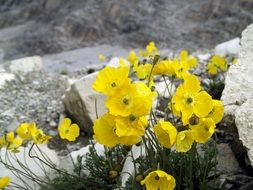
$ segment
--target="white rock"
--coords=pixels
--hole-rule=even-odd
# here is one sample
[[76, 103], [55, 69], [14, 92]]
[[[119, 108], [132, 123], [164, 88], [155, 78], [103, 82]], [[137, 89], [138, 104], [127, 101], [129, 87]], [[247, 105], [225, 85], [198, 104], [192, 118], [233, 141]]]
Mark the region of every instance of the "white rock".
[[215, 54], [217, 54], [221, 56], [232, 55], [233, 55], [237, 56], [239, 52], [240, 44], [240, 38], [236, 38], [229, 41], [225, 42], [224, 42], [220, 44], [215, 47]]
[[242, 140], [244, 146], [246, 146], [248, 151], [248, 155], [251, 161], [251, 164], [253, 164], [253, 98], [252, 98], [250, 99], [249, 99], [237, 109], [236, 108], [235, 117], [235, 122], [237, 127], [240, 140]]
[[242, 32], [241, 47], [239, 53], [239, 57], [237, 65], [232, 65], [227, 73], [224, 91], [223, 91], [221, 100], [225, 106], [225, 116], [230, 115], [234, 116], [237, 128], [239, 133], [239, 137], [243, 144], [248, 150], [250, 160], [253, 165], [253, 133], [252, 126], [253, 116], [252, 112], [253, 88], [253, 69], [252, 65], [253, 61], [253, 23]]
[[197, 55], [197, 56], [200, 61], [208, 61], [206, 60], [210, 59], [211, 55], [210, 53], [205, 53], [207, 54], [201, 54]]
[[[78, 157], [82, 157], [82, 163], [85, 164], [86, 159], [90, 149], [92, 145], [88, 145], [76, 151], [72, 151], [69, 155], [62, 157], [59, 158], [59, 167], [60, 169], [64, 169], [68, 171], [70, 173], [74, 174], [74, 165], [78, 163]], [[105, 155], [104, 153], [105, 151], [104, 146], [98, 143], [96, 143], [95, 142], [94, 147], [96, 151], [99, 156], [103, 156]], [[89, 171], [85, 169], [84, 168], [83, 172], [88, 175], [89, 173]], [[71, 158], [72, 156], [72, 160]], [[73, 163], [74, 161], [74, 164]]]
[[130, 151], [127, 158], [124, 163], [123, 168], [121, 174], [121, 183], [122, 187], [125, 187], [127, 181], [130, 176], [129, 175], [129, 174], [134, 175], [134, 168], [133, 157], [134, 159], [135, 160], [141, 156], [141, 155], [145, 155], [145, 148], [141, 146], [138, 146], [134, 145], [133, 147], [132, 145], [132, 150], [133, 158]]
[[30, 57], [25, 57], [20, 59], [12, 60], [9, 67], [11, 72], [14, 73], [27, 73], [35, 71], [40, 71], [42, 69], [43, 65], [42, 58], [39, 56], [34, 56]]
[[3, 88], [6, 82], [9, 81], [13, 80], [15, 77], [15, 75], [11, 73], [0, 73], [1, 77], [0, 75], [0, 89]]
[[[3, 66], [4, 65], [0, 65], [0, 73], [5, 73], [6, 71]], [[1, 56], [0, 59], [1, 61]]]
[[159, 96], [163, 97], [168, 98], [170, 97], [170, 93], [173, 94], [175, 90], [175, 86], [168, 80], [167, 79], [165, 83], [165, 81], [157, 82], [155, 84], [155, 88], [157, 91], [159, 95]]
[[[92, 145], [88, 145], [88, 146], [82, 148], [76, 151], [71, 152], [71, 155], [75, 163], [77, 162], [77, 158], [80, 156], [87, 157], [85, 156], [89, 153], [89, 149], [93, 146]], [[103, 156], [105, 155], [104, 153], [105, 151], [104, 146], [98, 143], [96, 143], [95, 142], [94, 147], [96, 151], [99, 156]]]
[[[115, 67], [116, 68], [120, 66], [120, 59], [122, 58], [117, 57], [113, 57], [106, 66]], [[128, 62], [125, 58], [124, 61], [126, 65], [126, 66], [130, 66], [129, 62]]]
[[66, 112], [70, 115], [73, 120], [83, 129], [88, 132], [90, 132], [93, 125], [93, 121], [98, 117], [102, 115], [107, 112], [107, 108], [106, 110], [104, 103], [105, 99], [105, 96], [101, 94], [96, 92], [92, 89], [92, 85], [96, 78], [97, 74], [97, 72], [96, 72], [82, 78], [82, 79], [78, 80], [71, 85], [71, 88], [68, 89], [63, 97], [62, 97]]
[[[2, 160], [6, 163], [25, 173], [34, 174], [42, 179], [46, 176], [44, 175], [47, 174], [53, 170], [47, 166], [48, 165], [43, 164], [44, 171], [42, 168], [42, 164], [38, 159], [32, 158], [29, 157], [28, 153], [30, 146], [28, 147], [21, 147], [19, 148], [20, 152], [15, 154], [8, 151], [7, 156], [8, 154], [8, 158], [6, 161], [6, 149], [2, 148], [0, 153], [1, 159]], [[39, 188], [36, 183], [32, 180], [28, 178], [21, 175], [22, 176], [15, 176], [12, 172], [14, 171], [7, 169], [1, 162], [0, 165], [0, 176], [9, 176], [11, 179], [11, 181], [16, 183], [24, 187], [24, 182], [25, 182], [31, 186], [34, 190], [39, 189]], [[55, 152], [56, 151], [51, 150], [46, 146], [48, 145], [38, 145], [40, 149], [55, 165], [58, 165], [58, 158]], [[38, 149], [34, 148], [32, 151], [32, 155], [36, 155], [34, 151], [42, 158], [40, 154]], [[29, 168], [30, 172], [28, 172], [21, 167], [21, 165], [26, 166], [24, 167]], [[15, 188], [18, 189], [20, 188]]]

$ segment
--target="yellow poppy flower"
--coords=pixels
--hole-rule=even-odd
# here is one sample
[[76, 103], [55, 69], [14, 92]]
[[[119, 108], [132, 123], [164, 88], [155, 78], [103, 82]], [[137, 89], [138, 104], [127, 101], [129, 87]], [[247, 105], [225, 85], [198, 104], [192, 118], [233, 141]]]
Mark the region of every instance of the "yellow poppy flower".
[[139, 53], [142, 57], [145, 57], [152, 56], [158, 53], [158, 50], [154, 42], [152, 41], [147, 45], [145, 50], [140, 50]]
[[186, 50], [182, 50], [180, 53], [180, 60], [181, 64], [185, 64], [188, 65], [189, 69], [190, 68], [196, 67], [198, 62], [196, 58], [197, 57], [191, 56], [189, 56], [188, 52]]
[[150, 55], [157, 52], [158, 49], [157, 48], [154, 42], [152, 41], [146, 46], [146, 50], [148, 53]]
[[184, 79], [184, 83], [177, 88], [176, 92], [173, 97], [171, 101], [175, 103], [175, 109], [181, 111], [183, 124], [185, 125], [189, 123], [189, 118], [194, 114], [200, 118], [205, 117], [210, 113], [213, 108], [213, 106], [212, 97], [205, 91], [201, 91], [201, 88], [200, 83], [197, 77], [193, 75], [187, 75]]
[[119, 138], [116, 134], [115, 132], [116, 128], [115, 120], [115, 116], [108, 114], [106, 114], [95, 120], [93, 128], [94, 134], [93, 138], [101, 144], [110, 147], [116, 146], [119, 142]]
[[48, 142], [48, 140], [49, 140], [53, 137], [44, 134], [44, 132], [40, 129], [38, 129], [35, 123], [33, 124], [28, 126], [29, 133], [30, 133], [34, 143], [37, 144], [42, 144]]
[[109, 109], [110, 114], [117, 116], [117, 115], [124, 116], [129, 116], [131, 113], [133, 105], [134, 97], [136, 94], [136, 89], [134, 84], [129, 84], [131, 83], [124, 85], [125, 86], [117, 90], [117, 93], [113, 94], [114, 95], [109, 96], [105, 103], [107, 108]]
[[122, 137], [117, 136], [116, 131], [116, 124], [115, 119], [116, 117], [108, 113], [99, 118], [100, 119], [95, 120], [93, 128], [94, 132], [94, 134], [93, 138], [101, 144], [102, 144], [109, 147], [113, 147], [117, 145], [118, 144], [127, 145], [127, 146], [136, 144], [141, 141], [141, 137], [139, 136], [130, 135], [128, 136], [120, 136]]
[[121, 145], [130, 146], [134, 145], [140, 142], [142, 138], [140, 137], [142, 136], [136, 136], [132, 135], [128, 136], [130, 135], [126, 136], [123, 136], [119, 137], [119, 142]]
[[135, 84], [134, 82], [135, 90], [135, 95], [133, 100], [132, 109], [132, 115], [141, 116], [145, 116], [150, 113], [153, 101], [153, 98], [158, 94], [156, 93], [151, 91], [151, 90], [145, 83], [141, 82], [136, 82]]
[[175, 102], [172, 102], [172, 101], [168, 103], [168, 108], [170, 109], [174, 116], [180, 117], [181, 115], [181, 113], [179, 109], [178, 111], [175, 107]]
[[217, 100], [213, 100], [213, 108], [212, 110], [207, 117], [212, 118], [216, 125], [218, 123], [222, 120], [224, 113], [224, 108], [221, 101]]
[[105, 61], [106, 59], [106, 58], [103, 54], [99, 54], [99, 57], [98, 57], [101, 62]]
[[0, 180], [0, 189], [5, 189], [3, 188], [7, 187], [10, 182], [10, 178], [7, 176], [3, 177], [1, 177]]
[[213, 74], [214, 75], [218, 73], [218, 69], [220, 69], [222, 71], [227, 71], [228, 67], [228, 66], [227, 62], [225, 58], [218, 55], [213, 55], [211, 59], [207, 66], [207, 69], [209, 74]]
[[192, 137], [192, 134], [190, 130], [183, 130], [185, 131], [180, 131], [177, 136], [176, 143], [176, 151], [179, 152], [186, 152], [190, 150], [194, 141]]
[[17, 134], [24, 140], [29, 140], [31, 138], [31, 134], [29, 132], [29, 126], [31, 125], [35, 125], [35, 123], [21, 123], [17, 129], [16, 130]]
[[62, 140], [63, 139], [67, 139], [69, 141], [75, 141], [78, 136], [79, 136], [80, 132], [79, 126], [76, 124], [71, 124], [71, 120], [68, 118], [64, 118], [62, 122], [61, 123], [58, 128], [59, 134]]
[[117, 68], [111, 67], [106, 67], [100, 71], [99, 72], [94, 83], [93, 84], [93, 89], [101, 93], [103, 93], [107, 95], [110, 95], [116, 92], [123, 85], [127, 83], [130, 83], [130, 79], [128, 77], [129, 72], [129, 68], [125, 66], [121, 66]]
[[209, 62], [207, 66], [208, 73], [214, 75], [218, 73], [218, 70], [214, 63], [210, 62]]
[[139, 79], [148, 79], [151, 73], [152, 65], [148, 63], [144, 64], [136, 65], [133, 67], [133, 71], [134, 70], [136, 74]]
[[157, 171], [150, 172], [145, 178], [145, 179], [141, 181], [141, 185], [143, 185], [145, 184], [147, 190], [173, 190], [175, 188], [176, 184], [174, 177], [170, 175], [165, 172], [160, 170], [155, 170]]
[[131, 50], [133, 51], [130, 51], [128, 56], [128, 60], [130, 63], [130, 64], [134, 66], [138, 64], [139, 63], [139, 59], [135, 52], [136, 51]]
[[192, 133], [192, 137], [196, 142], [201, 143], [205, 143], [213, 134], [215, 130], [215, 126], [216, 128], [214, 121], [210, 118], [202, 118], [197, 125], [190, 125], [190, 128]]
[[218, 55], [214, 55], [211, 59], [212, 62], [219, 68], [223, 71], [227, 71], [228, 66], [227, 63], [226, 59], [225, 58]]
[[150, 112], [154, 95], [150, 89], [142, 82], [136, 82], [138, 83], [130, 84], [126, 85], [118, 90], [114, 95], [108, 97], [106, 101], [106, 106], [109, 110], [110, 114], [117, 116], [121, 116], [126, 117], [132, 114], [133, 115], [138, 116], [138, 117], [146, 115]]
[[173, 66], [175, 70], [176, 76], [177, 77], [182, 79], [186, 76], [189, 75], [189, 71], [188, 73], [190, 67], [189, 66], [187, 63], [187, 62], [182, 61], [180, 62], [176, 57], [173, 61]]
[[142, 137], [144, 135], [146, 126], [147, 126], [148, 122], [148, 121], [145, 116], [143, 116], [138, 118], [138, 116], [131, 115], [127, 117], [118, 117], [115, 119], [116, 125], [116, 129], [115, 131], [116, 135], [120, 137], [125, 136], [138, 136]]
[[0, 147], [5, 147], [12, 152], [17, 153], [15, 152], [19, 152], [18, 149], [18, 148], [22, 145], [23, 141], [20, 137], [16, 136], [15, 136], [14, 132], [10, 132], [4, 135], [4, 136], [0, 138]]
[[174, 62], [171, 60], [163, 60], [161, 61], [160, 61], [156, 64], [155, 65], [153, 69], [152, 74], [157, 75], [163, 75], [174, 76], [176, 75], [175, 66]]
[[18, 148], [22, 145], [23, 141], [20, 137], [18, 137], [18, 136], [14, 138], [12, 142], [11, 141], [7, 147], [7, 149], [14, 153], [15, 153], [19, 152]]
[[159, 121], [154, 127], [154, 131], [157, 137], [157, 138], [161, 144], [163, 146], [167, 148], [171, 148], [174, 144], [176, 140], [177, 134], [177, 130], [170, 122], [166, 121]]

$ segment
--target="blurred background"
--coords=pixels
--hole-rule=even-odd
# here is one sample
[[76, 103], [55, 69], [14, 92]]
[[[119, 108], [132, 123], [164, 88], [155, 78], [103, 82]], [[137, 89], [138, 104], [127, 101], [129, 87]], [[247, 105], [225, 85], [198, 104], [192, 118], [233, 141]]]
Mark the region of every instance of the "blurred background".
[[27, 56], [55, 54], [85, 47], [97, 47], [92, 49], [86, 49], [78, 53], [86, 55], [88, 62], [91, 62], [94, 56], [100, 53], [120, 55], [127, 53], [123, 52], [117, 52], [121, 49], [142, 48], [150, 41], [155, 41], [159, 48], [167, 48], [173, 50], [187, 49], [193, 51], [200, 49], [208, 49], [212, 48], [217, 44], [240, 36], [243, 29], [249, 24], [253, 22], [253, 0], [119, 0], [20, 0], [0, 0], [0, 61], [5, 60], [9, 60]]

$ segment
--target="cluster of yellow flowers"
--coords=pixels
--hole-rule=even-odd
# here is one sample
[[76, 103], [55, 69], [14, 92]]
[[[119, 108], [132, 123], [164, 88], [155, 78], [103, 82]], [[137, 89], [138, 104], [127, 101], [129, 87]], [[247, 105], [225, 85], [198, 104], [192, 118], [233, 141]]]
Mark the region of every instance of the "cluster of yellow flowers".
[[228, 64], [226, 59], [225, 58], [218, 55], [213, 55], [210, 61], [207, 66], [208, 73], [214, 75], [216, 75], [218, 72], [220, 70], [224, 72], [225, 70], [226, 72], [228, 68]]
[[24, 141], [34, 140], [32, 141], [36, 144], [40, 144], [45, 143], [50, 139], [51, 139], [51, 136], [45, 135], [43, 131], [37, 127], [35, 123], [23, 123], [19, 125], [20, 126], [16, 129], [16, 133], [15, 133], [12, 131], [5, 134], [1, 137], [0, 138], [0, 148], [6, 147], [6, 148], [12, 152], [18, 152], [18, 148], [23, 144]]
[[[15, 132], [12, 131], [5, 134], [1, 137], [0, 138], [0, 149], [4, 147], [5, 147], [12, 152], [18, 152], [18, 148], [22, 145], [24, 141], [28, 141], [32, 140], [34, 144], [42, 144], [48, 142], [52, 137], [45, 134], [42, 130], [43, 129], [37, 128], [37, 127], [35, 123], [21, 123], [17, 128]], [[80, 130], [78, 125], [76, 124], [71, 124], [71, 120], [68, 118], [64, 118], [58, 128], [59, 134], [61, 138], [62, 139], [66, 139], [69, 141], [75, 141], [78, 136], [79, 136]]]
[[129, 67], [123, 64], [119, 68], [107, 67], [100, 71], [95, 82], [94, 81], [93, 87], [95, 90], [106, 95], [107, 97], [105, 104], [109, 112], [105, 114], [94, 122], [94, 139], [103, 144], [109, 147], [112, 147], [118, 144], [129, 145], [133, 145], [141, 141], [141, 137], [144, 135], [145, 131], [148, 121], [146, 115], [150, 112], [152, 105], [153, 98], [155, 95], [151, 90], [145, 83], [141, 82], [132, 82], [130, 78], [128, 77], [129, 73]]
[[[21, 123], [17, 128], [15, 132], [12, 131], [5, 134], [1, 137], [0, 136], [0, 150], [2, 149], [1, 148], [5, 148], [13, 153], [18, 153], [19, 151], [19, 147], [25, 142], [27, 142], [31, 140], [34, 144], [42, 144], [48, 142], [52, 137], [48, 135], [45, 134], [42, 130], [43, 129], [37, 128], [37, 127], [35, 123]], [[68, 118], [64, 118], [62, 122], [60, 124], [58, 128], [59, 134], [61, 138], [62, 139], [66, 139], [69, 141], [75, 141], [78, 136], [79, 136], [80, 130], [78, 125], [76, 124], [71, 124], [71, 120]], [[4, 189], [10, 182], [10, 178], [6, 176], [7, 177], [4, 177], [0, 178], [0, 189]]]
[[[136, 54], [134, 51], [130, 51], [128, 58], [129, 63], [133, 66], [133, 70], [135, 71], [137, 76], [141, 79], [148, 79], [150, 76], [151, 78], [155, 75], [162, 75], [181, 78], [184, 78], [185, 75], [189, 74], [189, 69], [197, 66], [197, 60], [194, 56], [189, 56], [187, 51], [183, 50], [180, 54], [179, 58], [169, 59], [163, 59], [158, 61], [154, 66], [152, 62], [144, 62], [142, 63], [140, 59]], [[152, 50], [146, 51], [145, 57], [147, 55], [150, 57], [156, 57], [154, 56], [159, 54], [157, 48], [154, 46]], [[152, 45], [155, 42], [151, 42]], [[146, 47], [149, 47], [150, 43], [149, 45]], [[144, 54], [142, 53], [140, 52], [140, 54]]]
[[[151, 42], [147, 45], [146, 50], [140, 51], [140, 58], [134, 51], [130, 51], [128, 58], [129, 66], [121, 60], [120, 66], [116, 68], [107, 66], [99, 72], [93, 85], [93, 89], [107, 96], [105, 104], [108, 109], [107, 113], [96, 120], [94, 124], [94, 139], [100, 143], [109, 147], [117, 146], [117, 144], [126, 145], [132, 145], [141, 141], [147, 128], [151, 128], [159, 142], [164, 148], [171, 148], [175, 145], [177, 152], [186, 152], [190, 150], [194, 142], [201, 143], [205, 143], [213, 134], [215, 130], [216, 124], [220, 122], [223, 116], [224, 109], [221, 101], [213, 99], [207, 92], [202, 89], [198, 77], [190, 73], [191, 69], [197, 67], [198, 61], [194, 56], [190, 56], [186, 50], [181, 51], [180, 56], [172, 59], [165, 58], [161, 58], [154, 42]], [[160, 120], [153, 125], [147, 120], [147, 116], [152, 112], [152, 102], [157, 94], [154, 89], [154, 77], [158, 75], [167, 77], [173, 81], [176, 79], [182, 82], [171, 97], [168, 106], [174, 117], [181, 118], [181, 124]], [[171, 176], [160, 170], [156, 170], [148, 175], [141, 183], [146, 185], [146, 189], [174, 189], [175, 185], [175, 179]], [[208, 66], [213, 74], [218, 67], [223, 70], [227, 69], [227, 65], [222, 57], [214, 56]], [[129, 77], [129, 70], [132, 68], [136, 75], [141, 81], [132, 81]]]

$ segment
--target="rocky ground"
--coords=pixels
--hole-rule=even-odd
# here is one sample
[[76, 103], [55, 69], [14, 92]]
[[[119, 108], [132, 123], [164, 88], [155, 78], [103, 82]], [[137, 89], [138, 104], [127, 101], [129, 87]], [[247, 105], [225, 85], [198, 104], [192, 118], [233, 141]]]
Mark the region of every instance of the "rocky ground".
[[208, 0], [204, 1], [200, 0], [161, 0], [157, 1], [147, 0], [139, 0], [136, 4], [136, 0], [125, 0], [121, 1], [113, 0], [77, 0], [73, 1], [63, 0], [2, 0], [0, 3], [0, 58], [9, 59], [38, 54], [39, 55], [50, 54], [97, 44], [101, 44], [118, 45], [124, 47], [142, 47], [152, 40], [158, 43], [159, 47], [164, 48], [168, 48], [176, 50], [184, 48], [191, 50], [211, 48], [217, 44], [231, 39], [240, 35], [241, 31], [249, 24], [253, 21], [253, 13], [252, 15], [253, 3], [251, 0]]
[[[66, 145], [57, 139], [57, 126], [60, 119], [66, 114], [62, 102], [62, 96], [73, 81], [78, 79], [101, 68], [107, 62], [99, 63], [97, 57], [99, 53], [105, 54], [109, 61], [112, 56], [121, 56], [125, 57], [130, 49], [142, 47], [153, 39], [163, 51], [167, 53], [177, 52], [181, 49], [187, 49], [199, 57], [200, 63], [206, 62], [215, 45], [235, 37], [240, 37], [243, 29], [249, 24], [253, 22], [253, 2], [249, 0], [209, 0], [205, 1], [199, 0], [161, 0], [157, 1], [145, 0], [135, 1], [97, 0], [77, 1], [57, 0], [1, 0], [0, 5], [0, 79], [7, 77], [12, 78], [3, 86], [0, 80], [0, 133], [15, 129], [20, 122], [34, 121], [48, 133], [56, 137], [49, 147], [60, 150], [60, 154], [67, 154], [63, 150]], [[227, 117], [228, 122], [218, 128], [217, 132], [219, 139], [219, 165], [221, 188], [226, 189], [233, 189], [252, 190], [252, 169], [248, 164], [249, 160], [244, 157], [246, 149], [237, 141], [233, 141], [239, 137], [235, 127], [235, 122], [239, 123], [240, 115], [237, 120]], [[10, 60], [26, 56], [42, 55], [43, 69], [23, 74], [10, 71]], [[77, 146], [70, 143], [69, 147], [71, 151], [79, 148], [86, 143], [85, 138], [80, 138]], [[205, 66], [201, 64], [199, 69], [195, 73], [205, 79], [206, 75], [202, 72]], [[240, 107], [246, 101], [240, 99]], [[240, 84], [234, 91], [240, 91]], [[236, 96], [226, 98], [232, 101]], [[230, 74], [230, 79], [235, 78]], [[231, 128], [235, 129], [232, 133]], [[205, 80], [204, 84], [209, 82]]]

